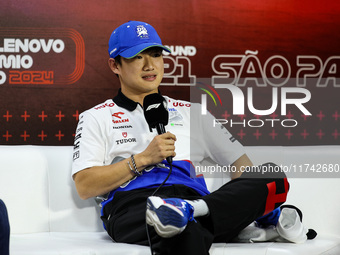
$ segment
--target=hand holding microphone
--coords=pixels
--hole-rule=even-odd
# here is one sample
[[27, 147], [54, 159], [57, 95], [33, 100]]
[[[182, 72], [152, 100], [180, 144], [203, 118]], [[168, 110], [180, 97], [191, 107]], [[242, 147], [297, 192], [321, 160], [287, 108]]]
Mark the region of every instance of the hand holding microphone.
[[[158, 93], [147, 95], [144, 99], [143, 103], [144, 111], [145, 118], [149, 126], [150, 132], [154, 127], [160, 136], [155, 138], [150, 144], [149, 146], [154, 146], [162, 151], [157, 152], [165, 153], [174, 155], [174, 142], [177, 138], [169, 132], [166, 133], [165, 127], [168, 123], [168, 119], [169, 113], [168, 113], [166, 100]], [[166, 159], [169, 164], [173, 163], [172, 162], [172, 156], [167, 156]]]
[[[168, 123], [169, 114], [167, 108], [167, 102], [159, 93], [149, 94], [150, 95], [145, 96], [143, 103], [144, 112], [145, 118], [149, 126], [151, 132], [155, 127], [159, 135], [155, 137], [151, 142], [147, 148], [143, 153], [149, 153], [149, 155], [155, 154], [149, 158], [155, 160], [159, 159], [163, 160], [166, 156], [166, 159], [170, 166], [169, 172], [167, 176], [164, 180], [153, 193], [152, 196], [154, 196], [157, 192], [166, 182], [169, 178], [172, 172], [172, 157], [175, 156], [175, 148], [174, 144], [176, 139], [175, 135], [169, 132], [166, 132], [165, 127]], [[150, 246], [152, 247], [151, 242], [149, 235], [148, 229], [148, 225], [146, 223], [146, 230]], [[153, 253], [152, 249], [151, 247], [151, 253]], [[154, 163], [159, 163], [159, 161]]]

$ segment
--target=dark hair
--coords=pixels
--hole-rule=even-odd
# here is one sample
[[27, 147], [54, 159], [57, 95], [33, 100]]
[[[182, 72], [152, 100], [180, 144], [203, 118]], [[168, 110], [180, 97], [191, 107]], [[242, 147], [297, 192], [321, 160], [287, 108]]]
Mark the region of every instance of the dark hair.
[[114, 59], [117, 64], [121, 65], [121, 56], [119, 55], [114, 58]]
[[[121, 56], [119, 55], [114, 58], [116, 64], [122, 65], [120, 64], [122, 64], [121, 60]], [[116, 75], [118, 77], [119, 77], [117, 73]]]

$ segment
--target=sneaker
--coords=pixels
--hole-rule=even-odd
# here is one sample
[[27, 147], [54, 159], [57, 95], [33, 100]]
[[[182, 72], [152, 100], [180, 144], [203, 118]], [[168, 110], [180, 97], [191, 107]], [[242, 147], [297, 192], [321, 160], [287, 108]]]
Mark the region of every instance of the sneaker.
[[164, 238], [169, 238], [175, 235], [179, 234], [185, 229], [188, 221], [194, 221], [193, 214], [194, 208], [188, 203], [184, 199], [173, 198], [163, 199], [159, 197], [154, 196], [150, 196], [147, 200], [146, 220], [147, 224], [154, 227], [158, 235]]

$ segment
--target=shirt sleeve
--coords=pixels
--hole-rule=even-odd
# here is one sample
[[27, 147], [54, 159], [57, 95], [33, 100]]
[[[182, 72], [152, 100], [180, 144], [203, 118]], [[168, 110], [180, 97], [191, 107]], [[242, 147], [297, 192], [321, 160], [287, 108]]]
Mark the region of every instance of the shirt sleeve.
[[243, 147], [222, 124], [217, 123], [216, 118], [212, 114], [208, 112], [205, 116], [200, 113], [200, 108], [195, 105], [192, 114], [191, 119], [193, 120], [191, 123], [191, 132], [193, 136], [202, 141], [200, 143], [202, 147], [203, 145], [205, 157], [210, 158], [219, 165], [223, 166], [227, 166], [233, 163], [245, 153], [245, 151]]
[[100, 166], [104, 165], [105, 151], [105, 139], [102, 130], [98, 121], [89, 111], [84, 111], [80, 116], [76, 131], [74, 143], [73, 157], [72, 172], [72, 176], [76, 173], [87, 168], [95, 166]]

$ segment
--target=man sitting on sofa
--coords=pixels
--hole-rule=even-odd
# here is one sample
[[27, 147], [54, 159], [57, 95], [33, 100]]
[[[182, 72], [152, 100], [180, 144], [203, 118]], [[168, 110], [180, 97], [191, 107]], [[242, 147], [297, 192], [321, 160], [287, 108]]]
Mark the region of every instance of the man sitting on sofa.
[[[280, 172], [260, 176], [255, 172], [242, 172], [243, 168], [253, 166], [241, 144], [223, 127], [211, 130], [212, 116], [208, 114], [205, 120], [200, 115], [190, 118], [190, 112], [200, 106], [160, 95], [159, 87], [164, 73], [163, 50], [170, 52], [162, 43], [155, 29], [145, 22], [131, 21], [118, 27], [112, 34], [109, 41], [109, 66], [120, 82], [121, 88], [116, 97], [82, 113], [79, 118], [74, 147], [74, 159], [72, 173], [79, 196], [84, 199], [110, 193], [102, 203], [102, 217], [106, 230], [114, 241], [146, 245], [150, 244], [155, 254], [209, 254], [209, 250], [213, 242], [229, 242], [243, 229], [256, 219], [274, 210], [285, 201], [289, 185], [284, 173]], [[203, 178], [197, 178], [192, 175], [192, 164], [208, 156], [221, 165], [231, 165], [237, 170], [232, 173], [232, 180], [213, 193], [208, 192]], [[156, 131], [151, 132], [144, 116], [143, 99], [151, 95], [160, 100], [161, 104], [153, 104], [151, 108], [165, 105], [166, 112], [170, 108], [177, 117], [171, 120], [177, 125], [166, 125], [167, 132], [158, 135]], [[155, 193], [160, 184], [167, 178], [170, 168], [172, 171], [164, 186]], [[190, 126], [195, 129], [195, 135], [190, 134]], [[278, 201], [276, 194], [282, 194]], [[147, 232], [146, 223], [151, 227]]]

